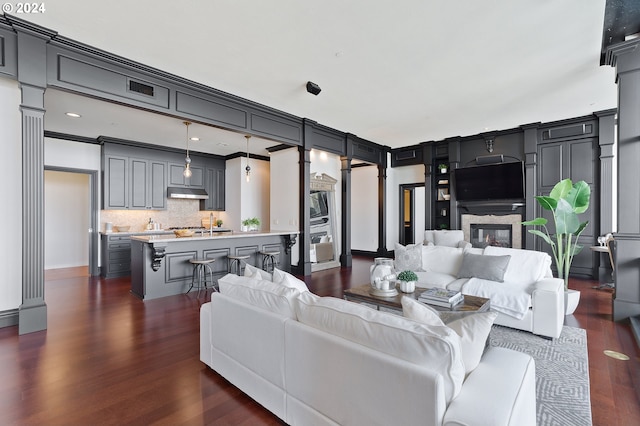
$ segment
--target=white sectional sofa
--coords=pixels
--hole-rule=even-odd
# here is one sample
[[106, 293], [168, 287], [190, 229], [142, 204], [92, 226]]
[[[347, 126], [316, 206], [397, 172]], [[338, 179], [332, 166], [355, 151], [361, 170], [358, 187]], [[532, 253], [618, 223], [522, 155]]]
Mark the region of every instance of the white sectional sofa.
[[552, 276], [550, 256], [545, 253], [531, 250], [504, 248], [489, 246], [483, 249], [473, 248], [462, 248], [458, 245], [451, 246], [416, 244], [404, 247], [396, 244], [396, 269], [401, 270], [410, 269], [418, 273], [418, 287], [439, 287], [461, 291], [466, 294], [490, 298], [492, 311], [498, 312], [497, 324], [532, 332], [538, 335], [550, 338], [556, 338], [560, 335], [564, 321], [564, 285], [562, 280]]
[[[212, 294], [211, 301], [201, 306], [200, 327], [200, 357], [202, 361], [289, 425], [514, 425], [536, 425], [535, 366], [531, 356], [506, 349], [489, 347], [477, 354], [477, 366], [465, 365], [467, 354], [462, 338], [453, 329], [443, 325], [430, 325], [335, 298], [315, 296], [290, 277], [272, 282], [258, 277], [240, 277], [228, 275], [219, 280], [221, 292]], [[469, 316], [479, 318], [484, 313]]]

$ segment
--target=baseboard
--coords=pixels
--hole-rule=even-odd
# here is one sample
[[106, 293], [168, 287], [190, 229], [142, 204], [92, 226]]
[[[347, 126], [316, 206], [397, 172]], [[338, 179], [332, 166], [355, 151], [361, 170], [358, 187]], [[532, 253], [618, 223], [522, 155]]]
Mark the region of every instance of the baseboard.
[[15, 308], [17, 309], [13, 309], [0, 312], [0, 328], [15, 326], [19, 324], [19, 309]]
[[632, 316], [634, 317], [630, 317], [630, 321], [632, 330], [636, 340], [638, 346], [640, 347], [640, 316]]
[[352, 249], [351, 252], [352, 256], [354, 255], [368, 257], [374, 258], [376, 257], [380, 257], [380, 256], [377, 252], [373, 251], [355, 250]]

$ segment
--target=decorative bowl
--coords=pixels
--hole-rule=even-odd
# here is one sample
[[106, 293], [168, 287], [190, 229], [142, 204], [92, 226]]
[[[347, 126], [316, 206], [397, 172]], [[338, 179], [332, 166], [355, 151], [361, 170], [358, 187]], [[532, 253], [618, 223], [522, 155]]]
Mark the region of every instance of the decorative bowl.
[[179, 229], [173, 231], [176, 236], [179, 237], [189, 237], [193, 236], [195, 232], [194, 230], [186, 229]]
[[130, 227], [129, 225], [115, 225], [114, 227], [117, 232], [125, 232], [129, 231]]

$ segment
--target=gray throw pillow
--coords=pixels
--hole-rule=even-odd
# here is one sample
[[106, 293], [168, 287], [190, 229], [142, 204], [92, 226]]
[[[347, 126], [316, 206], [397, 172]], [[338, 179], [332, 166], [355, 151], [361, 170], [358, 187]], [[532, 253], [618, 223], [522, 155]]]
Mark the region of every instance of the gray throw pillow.
[[400, 244], [396, 243], [394, 253], [395, 267], [398, 272], [406, 270], [417, 271], [422, 271], [422, 243], [416, 243], [418, 244], [404, 246]]
[[458, 273], [458, 278], [477, 278], [500, 282], [504, 282], [504, 275], [508, 266], [511, 256], [509, 255], [500, 256], [478, 255], [465, 252], [461, 267]]

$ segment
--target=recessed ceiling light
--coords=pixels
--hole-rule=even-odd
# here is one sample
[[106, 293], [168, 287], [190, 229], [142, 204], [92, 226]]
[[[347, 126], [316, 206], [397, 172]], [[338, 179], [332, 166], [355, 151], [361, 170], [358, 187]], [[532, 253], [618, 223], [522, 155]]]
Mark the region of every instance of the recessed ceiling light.
[[224, 147], [228, 146], [228, 143], [220, 142], [217, 143], [218, 146], [222, 146]]
[[75, 118], [80, 118], [81, 116], [80, 114], [72, 112], [66, 112], [65, 114], [70, 117]]
[[198, 141], [201, 139], [198, 137], [191, 137], [190, 140], [194, 141]]

